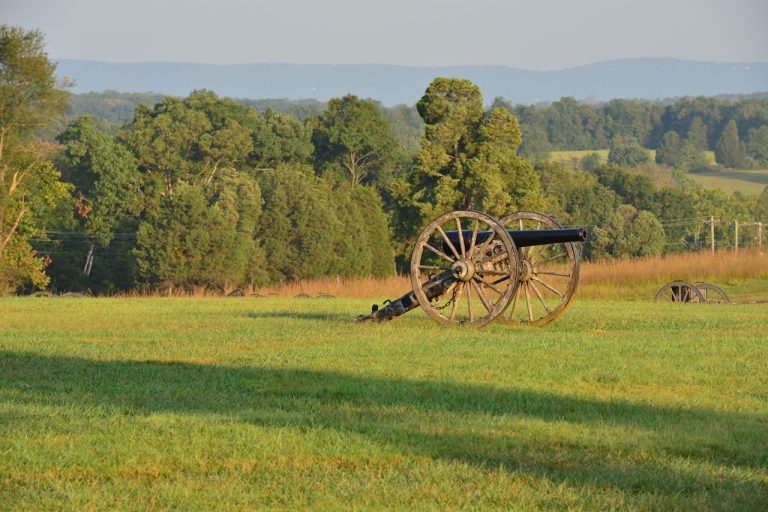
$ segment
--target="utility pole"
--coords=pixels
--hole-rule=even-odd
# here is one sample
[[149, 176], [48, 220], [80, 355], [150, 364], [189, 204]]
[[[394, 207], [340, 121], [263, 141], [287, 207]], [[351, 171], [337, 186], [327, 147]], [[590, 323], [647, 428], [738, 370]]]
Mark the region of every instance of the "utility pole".
[[711, 251], [714, 255], [715, 251], [715, 233], [714, 229], [715, 223], [719, 222], [719, 220], [717, 220], [712, 216], [711, 216], [709, 221], [704, 221], [704, 224], [709, 224], [710, 226], [710, 233]]
[[742, 221], [741, 226], [756, 226], [757, 228], [757, 236], [758, 246], [759, 250], [762, 250], [762, 229], [764, 225], [762, 222], [743, 222]]
[[88, 276], [90, 275], [93, 262], [93, 257], [94, 245], [92, 242], [88, 253], [87, 256], [84, 268], [84, 273]]

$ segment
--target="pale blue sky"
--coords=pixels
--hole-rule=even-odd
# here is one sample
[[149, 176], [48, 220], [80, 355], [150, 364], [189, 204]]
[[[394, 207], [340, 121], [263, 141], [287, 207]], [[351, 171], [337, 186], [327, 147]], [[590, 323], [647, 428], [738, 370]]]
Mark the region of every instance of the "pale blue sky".
[[340, 64], [373, 63], [425, 66], [473, 64], [492, 64], [531, 69], [558, 69], [605, 60], [629, 57], [669, 57], [682, 59], [745, 62], [768, 61], [768, 0], [549, 0], [527, 1], [507, 0], [216, 0], [0, 0], [0, 20], [4, 23], [40, 29], [46, 34], [49, 54], [54, 58], [118, 61], [176, 61], [221, 64], [271, 62]]

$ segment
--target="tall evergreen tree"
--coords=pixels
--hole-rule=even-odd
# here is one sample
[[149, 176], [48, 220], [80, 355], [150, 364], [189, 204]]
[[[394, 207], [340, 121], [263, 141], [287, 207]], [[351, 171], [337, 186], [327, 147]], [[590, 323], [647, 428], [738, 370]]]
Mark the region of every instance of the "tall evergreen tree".
[[731, 120], [725, 126], [716, 146], [715, 155], [718, 163], [727, 167], [736, 168], [740, 168], [744, 166], [746, 162], [746, 156], [744, 147], [739, 138], [738, 128], [735, 120]]
[[315, 177], [312, 169], [304, 166], [281, 166], [259, 174], [259, 183], [264, 200], [263, 212], [258, 233], [264, 247], [270, 281], [294, 280], [319, 277], [329, 274], [336, 260], [334, 252], [340, 228], [339, 221], [335, 214], [330, 187], [320, 179]]
[[534, 207], [540, 202], [540, 189], [537, 175], [528, 161], [517, 155], [516, 151], [522, 141], [518, 121], [507, 109], [500, 107], [494, 109], [483, 119], [482, 100], [478, 87], [467, 80], [437, 78], [430, 84], [417, 106], [426, 124], [426, 132], [411, 180], [407, 201], [415, 207], [421, 222], [449, 210], [475, 208], [499, 215], [525, 207]]
[[707, 127], [698, 115], [691, 120], [686, 136], [686, 141], [695, 148], [702, 151], [708, 149]]
[[748, 140], [746, 146], [748, 156], [754, 160], [757, 165], [762, 166], [768, 166], [768, 125], [764, 125], [762, 126], [750, 129], [748, 133]]

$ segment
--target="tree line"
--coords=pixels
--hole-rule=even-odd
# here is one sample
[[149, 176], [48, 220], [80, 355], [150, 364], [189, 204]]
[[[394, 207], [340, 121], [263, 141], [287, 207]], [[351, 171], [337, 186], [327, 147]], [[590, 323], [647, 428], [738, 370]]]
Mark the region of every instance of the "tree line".
[[[503, 98], [496, 98], [490, 108], [503, 107], [518, 118], [523, 139], [519, 153], [534, 161], [545, 160], [551, 151], [570, 150], [596, 150], [620, 147], [619, 152], [631, 152], [638, 147], [663, 151], [658, 163], [686, 170], [707, 165], [700, 152], [715, 151], [718, 164], [734, 168], [768, 168], [768, 94], [762, 93], [752, 95], [682, 98], [664, 101], [620, 99], [595, 104], [566, 97], [554, 102], [538, 105], [514, 105]], [[101, 128], [115, 131], [132, 117], [133, 109], [140, 103], [153, 104], [163, 99], [159, 94], [141, 93], [102, 92], [73, 95], [70, 117], [89, 114], [102, 122]], [[379, 106], [398, 144], [414, 152], [419, 148], [425, 125], [415, 106], [401, 105], [390, 107]], [[269, 109], [289, 114], [302, 121], [322, 114], [329, 103], [316, 100], [260, 100], [238, 99], [237, 102], [263, 112]]]
[[[268, 107], [264, 110], [205, 91], [195, 91], [185, 98], [157, 97], [150, 104], [140, 103], [118, 130], [89, 115], [63, 121], [70, 97], [55, 75], [55, 67], [46, 56], [42, 33], [4, 25], [0, 30], [0, 281], [3, 290], [45, 288], [107, 292], [136, 288], [261, 286], [268, 283], [325, 276], [383, 276], [405, 267], [413, 239], [426, 222], [448, 210], [476, 208], [498, 216], [523, 209], [549, 212], [565, 224], [595, 228], [584, 250], [587, 258], [636, 257], [683, 250], [703, 242], [701, 224], [680, 222], [705, 216], [768, 220], [768, 191], [755, 198], [703, 189], [682, 178], [673, 187], [659, 188], [647, 177], [616, 164], [577, 171], [544, 160], [535, 165], [521, 152], [527, 137], [514, 110], [500, 104], [486, 110], [479, 88], [468, 80], [435, 78], [413, 110], [403, 107], [385, 110], [376, 102], [350, 95], [330, 100], [320, 109], [294, 115]], [[730, 235], [725, 224], [716, 228], [726, 247]]]

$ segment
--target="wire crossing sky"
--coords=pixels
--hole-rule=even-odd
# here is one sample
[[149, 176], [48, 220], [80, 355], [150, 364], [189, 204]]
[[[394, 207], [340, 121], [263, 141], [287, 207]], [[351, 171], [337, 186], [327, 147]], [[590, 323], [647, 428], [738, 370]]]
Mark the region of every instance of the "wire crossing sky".
[[50, 56], [56, 58], [99, 60], [118, 62], [167, 61], [225, 64], [273, 62], [311, 64], [352, 64], [367, 63], [424, 66], [461, 65], [497, 65], [540, 70], [566, 68], [600, 61], [631, 57], [664, 57], [709, 61], [768, 62], [768, 0], [541, 0], [536, 2], [513, 0], [118, 0], [1, 0], [0, 15], [2, 23], [42, 29], [46, 36]]

